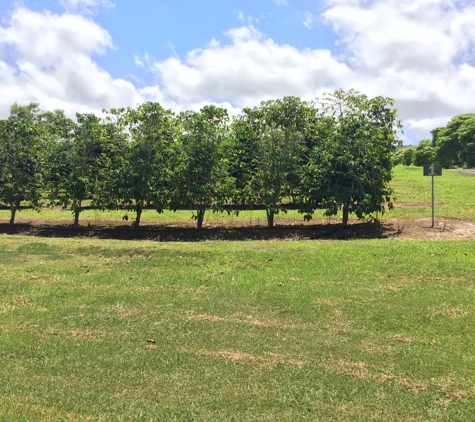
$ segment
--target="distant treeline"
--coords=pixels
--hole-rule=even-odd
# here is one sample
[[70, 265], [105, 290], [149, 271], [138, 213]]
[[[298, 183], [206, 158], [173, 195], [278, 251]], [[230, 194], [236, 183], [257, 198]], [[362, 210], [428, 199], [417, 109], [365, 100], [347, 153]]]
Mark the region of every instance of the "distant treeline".
[[289, 199], [307, 220], [317, 208], [325, 208], [326, 215], [334, 215], [343, 210], [343, 224], [347, 224], [349, 214], [353, 213], [359, 218], [372, 217], [392, 206], [389, 183], [393, 164], [392, 156], [398, 145], [397, 134], [401, 127], [391, 98], [376, 97], [371, 99], [352, 90], [347, 92], [340, 90], [313, 101], [304, 101], [294, 97], [262, 102], [258, 107], [243, 109], [241, 114], [230, 119], [225, 109], [209, 105], [198, 111], [188, 111], [176, 114], [157, 103], [147, 102], [135, 108], [104, 110], [101, 116], [89, 113], [76, 113], [76, 120], [68, 119], [62, 110], [42, 111], [37, 104], [13, 105], [8, 119], [0, 121], [0, 203], [10, 207], [12, 225], [18, 208], [25, 203], [38, 208], [41, 204], [58, 205], [72, 210], [76, 227], [84, 201], [103, 209], [133, 209], [136, 213], [135, 225], [139, 227], [142, 209], [153, 207], [159, 212], [184, 208], [193, 210], [200, 229], [206, 209], [237, 211], [257, 206], [266, 210], [268, 225], [273, 226], [275, 215], [283, 210], [281, 203]]
[[454, 117], [445, 127], [437, 128], [431, 131], [432, 136], [432, 140], [422, 140], [417, 147], [413, 146], [398, 149], [394, 154], [394, 160], [395, 164], [422, 166], [428, 164], [437, 163], [442, 165], [447, 168], [475, 168], [475, 114], [463, 114]]

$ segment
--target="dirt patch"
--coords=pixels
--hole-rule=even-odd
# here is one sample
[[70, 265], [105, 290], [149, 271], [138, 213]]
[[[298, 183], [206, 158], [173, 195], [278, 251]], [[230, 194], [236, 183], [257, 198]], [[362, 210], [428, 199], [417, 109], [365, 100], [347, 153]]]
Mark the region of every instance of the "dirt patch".
[[167, 222], [159, 224], [148, 223], [137, 229], [121, 221], [111, 220], [96, 226], [82, 226], [74, 229], [70, 223], [37, 221], [12, 225], [0, 222], [0, 234], [40, 236], [45, 237], [118, 239], [127, 240], [183, 241], [258, 240], [306, 240], [393, 239], [448, 240], [475, 240], [475, 221], [444, 218], [437, 218], [433, 228], [431, 218], [394, 218], [384, 220], [380, 223], [352, 221], [348, 226], [344, 227], [339, 223], [331, 222], [327, 219], [313, 220], [307, 223], [295, 220], [279, 220], [274, 228], [269, 228], [254, 222], [240, 222], [239, 226], [225, 222], [207, 222], [204, 228], [199, 230], [194, 227], [192, 222]]
[[84, 340], [85, 339], [98, 339], [104, 337], [107, 333], [103, 331], [91, 331], [75, 330], [69, 332], [70, 335], [75, 338]]
[[461, 309], [447, 309], [449, 310], [445, 310], [444, 313], [445, 315], [453, 317], [457, 317], [464, 316], [468, 314], [468, 312], [460, 310]]
[[14, 306], [28, 306], [33, 304], [31, 303], [33, 303], [31, 299], [28, 299], [22, 296], [19, 297], [12, 300], [11, 300], [10, 304]]
[[[410, 190], [417, 189], [422, 189], [425, 187], [423, 186], [413, 186], [409, 185], [401, 186], [397, 185], [399, 186], [391, 186], [389, 187], [395, 190], [404, 189], [412, 189]], [[398, 196], [397, 194], [396, 196]]]
[[286, 320], [280, 320], [276, 318], [257, 319], [251, 315], [246, 315], [242, 313], [238, 313], [225, 317], [226, 318], [213, 315], [202, 314], [198, 315], [194, 315], [193, 313], [189, 313], [188, 318], [190, 320], [195, 320], [213, 323], [216, 322], [233, 323], [253, 325], [259, 327], [265, 327], [287, 329], [307, 329], [308, 327], [306, 323], [298, 322], [294, 322]]
[[381, 286], [380, 285], [379, 290], [390, 291], [397, 291], [403, 287], [401, 286], [394, 287], [392, 286]]
[[[200, 321], [215, 322], [225, 321], [224, 319], [216, 316], [206, 315], [198, 315], [193, 318]], [[191, 317], [190, 319], [192, 319]]]
[[220, 359], [241, 363], [258, 363], [266, 366], [279, 364], [302, 367], [308, 363], [298, 359], [286, 359], [274, 353], [267, 353], [266, 356], [256, 356], [249, 353], [230, 351], [211, 351], [202, 349], [194, 353], [203, 356], [209, 356]]
[[[394, 208], [402, 208], [406, 209], [410, 208], [421, 209], [430, 208], [432, 203], [428, 202], [405, 202], [403, 203], [396, 203], [394, 204]], [[439, 207], [439, 206], [443, 205], [439, 203], [435, 203], [435, 206]]]
[[433, 228], [431, 218], [407, 218], [405, 219], [393, 219], [387, 220], [384, 224], [389, 226], [397, 232], [393, 237], [405, 239], [436, 240], [475, 240], [475, 222], [468, 220], [460, 220], [448, 218], [439, 218], [435, 219]]
[[427, 384], [414, 382], [408, 379], [404, 378], [399, 378], [397, 381], [399, 384], [411, 390], [416, 393], [426, 390], [428, 388]]
[[411, 342], [411, 339], [405, 336], [400, 334], [397, 334], [393, 336], [392, 339], [399, 342]]
[[329, 371], [347, 375], [364, 380], [373, 380], [380, 383], [385, 383], [389, 381], [394, 381], [400, 385], [411, 390], [416, 393], [427, 389], [428, 385], [421, 383], [414, 382], [406, 378], [398, 377], [390, 373], [384, 373], [375, 371], [373, 367], [363, 362], [330, 361], [330, 362], [323, 366]]

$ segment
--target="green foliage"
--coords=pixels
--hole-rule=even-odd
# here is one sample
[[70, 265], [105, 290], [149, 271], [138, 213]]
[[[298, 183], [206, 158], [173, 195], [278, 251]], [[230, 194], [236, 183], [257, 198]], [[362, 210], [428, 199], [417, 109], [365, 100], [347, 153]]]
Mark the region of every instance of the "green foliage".
[[106, 121], [111, 133], [108, 137], [117, 152], [110, 160], [110, 164], [114, 168], [106, 170], [107, 190], [112, 195], [107, 208], [131, 207], [136, 211], [135, 227], [139, 226], [143, 209], [147, 205], [153, 205], [159, 213], [168, 205], [171, 173], [175, 160], [176, 151], [177, 123], [174, 113], [170, 110], [164, 109], [159, 103], [147, 102], [134, 109], [120, 110], [111, 110]]
[[22, 201], [29, 201], [36, 207], [45, 192], [50, 202], [72, 210], [76, 228], [84, 201], [103, 209], [116, 210], [132, 209], [136, 212], [135, 225], [139, 226], [143, 209], [153, 207], [159, 212], [181, 208], [194, 210], [197, 226], [201, 228], [206, 208], [217, 211], [257, 207], [265, 208], [268, 225], [273, 226], [275, 217], [281, 210], [283, 201], [296, 201], [307, 218], [318, 208], [327, 207], [327, 215], [334, 215], [342, 208], [346, 225], [349, 213], [354, 213], [360, 218], [384, 210], [383, 202], [390, 201], [390, 191], [385, 187], [390, 179], [391, 155], [397, 142], [395, 136], [399, 124], [390, 99], [379, 97], [370, 99], [353, 91], [338, 91], [324, 99], [321, 111], [315, 104], [292, 97], [262, 102], [259, 107], [247, 108], [229, 126], [226, 109], [208, 105], [199, 112], [186, 111], [177, 116], [157, 103], [147, 102], [134, 109], [112, 109], [102, 118], [92, 114], [76, 114], [76, 122], [66, 117], [63, 111], [41, 112], [35, 104], [26, 107], [14, 106], [10, 118], [2, 123], [1, 201], [11, 205], [13, 221], [15, 211]]
[[120, 208], [130, 174], [128, 172], [127, 161], [129, 150], [129, 143], [128, 134], [126, 131], [126, 120], [124, 116], [124, 109], [112, 109], [108, 111], [103, 110], [106, 116], [101, 122], [102, 136], [102, 146], [101, 159], [99, 169], [99, 176], [96, 182], [93, 203], [99, 206], [103, 209], [111, 210]]
[[409, 166], [414, 164], [414, 156], [416, 151], [416, 147], [412, 146], [408, 146], [410, 147], [403, 147], [399, 148], [394, 152], [393, 157], [393, 164], [396, 165], [400, 165]]
[[295, 195], [299, 183], [298, 170], [304, 156], [308, 156], [306, 145], [311, 124], [316, 117], [316, 111], [312, 103], [303, 101], [295, 97], [286, 97], [281, 100], [262, 102], [260, 106], [252, 109], [246, 108], [241, 115], [236, 117], [233, 123], [233, 141], [234, 159], [233, 174], [236, 180], [236, 191], [237, 195], [236, 203], [250, 205], [263, 205], [266, 209], [269, 228], [273, 226], [274, 215], [280, 212], [279, 205], [283, 199]]
[[101, 169], [104, 165], [106, 154], [104, 146], [104, 128], [101, 124], [101, 119], [93, 114], [84, 114], [76, 113], [77, 123], [67, 118], [62, 118], [57, 122], [58, 128], [58, 136], [57, 141], [51, 150], [49, 159], [50, 165], [50, 179], [49, 184], [51, 201], [60, 204], [65, 208], [69, 207], [74, 215], [74, 226], [77, 227], [82, 203], [86, 200], [95, 198], [97, 184], [101, 176]]
[[196, 210], [197, 227], [201, 228], [206, 209], [211, 207], [215, 210], [220, 210], [230, 196], [230, 189], [231, 183], [228, 177], [228, 160], [227, 156], [228, 128], [227, 123], [228, 119], [227, 110], [214, 106], [206, 106], [198, 112], [189, 111], [179, 114], [180, 132], [176, 147], [179, 152], [178, 158], [172, 172], [172, 179], [171, 208], [176, 209], [184, 207]]
[[[431, 218], [431, 182], [429, 177], [423, 177], [422, 167], [400, 166], [394, 166], [390, 186], [393, 190], [395, 208], [385, 213], [384, 218]], [[475, 220], [475, 199], [473, 193], [475, 189], [475, 177], [472, 173], [461, 171], [451, 171], [443, 170], [443, 176], [435, 178], [436, 221], [444, 225], [449, 218]], [[239, 227], [250, 225], [262, 225], [266, 220], [266, 210], [254, 209], [252, 210], [241, 210], [237, 216], [233, 212], [229, 214], [225, 211], [205, 214], [204, 221], [213, 226]], [[187, 225], [190, 218], [190, 210], [179, 210], [175, 211], [165, 210], [159, 215], [154, 209], [145, 209], [142, 214], [142, 221], [155, 225], [166, 227], [172, 222], [176, 222], [180, 225]], [[21, 211], [21, 221], [40, 222], [45, 220], [61, 224], [64, 220], [69, 218], [69, 212], [65, 210], [41, 207], [39, 212], [27, 208]], [[81, 223], [83, 227], [89, 225], [107, 225], [110, 220], [122, 221], [124, 214], [124, 210], [106, 210], [88, 209], [81, 212]], [[289, 210], [286, 214], [280, 213], [275, 216], [277, 222], [288, 224], [293, 223], [297, 225], [302, 218], [297, 209]], [[319, 209], [311, 216], [321, 222], [323, 217], [324, 209]], [[0, 219], [9, 218], [10, 210], [0, 210]], [[335, 218], [340, 218], [342, 214], [338, 214]]]
[[447, 168], [454, 168], [458, 167], [467, 168], [475, 168], [475, 114], [463, 114], [454, 117], [445, 127], [435, 129], [432, 133], [434, 142], [437, 148], [437, 156], [438, 162]]
[[10, 110], [10, 115], [8, 119], [0, 121], [0, 202], [10, 205], [11, 211], [10, 225], [14, 223], [16, 212], [22, 202], [27, 201], [34, 207], [38, 207], [41, 197], [41, 189], [43, 181], [44, 145], [45, 135], [41, 122], [41, 112], [36, 102], [25, 106], [14, 104]]
[[396, 110], [392, 108], [393, 100], [381, 97], [370, 99], [354, 91], [345, 92], [340, 90], [321, 99], [322, 107], [327, 116], [323, 128], [321, 140], [313, 150], [309, 161], [305, 167], [302, 182], [302, 211], [309, 215], [322, 204], [326, 211], [326, 215], [336, 215], [341, 209], [343, 213], [343, 225], [347, 224], [349, 213], [355, 213], [358, 219], [384, 212], [386, 202], [391, 209], [391, 190], [387, 185], [391, 179], [392, 155], [398, 144], [396, 136], [401, 127]]
[[437, 156], [437, 150], [432, 145], [431, 140], [421, 140], [415, 151], [414, 156], [414, 160], [413, 162], [415, 166], [422, 166], [431, 164], [436, 162]]

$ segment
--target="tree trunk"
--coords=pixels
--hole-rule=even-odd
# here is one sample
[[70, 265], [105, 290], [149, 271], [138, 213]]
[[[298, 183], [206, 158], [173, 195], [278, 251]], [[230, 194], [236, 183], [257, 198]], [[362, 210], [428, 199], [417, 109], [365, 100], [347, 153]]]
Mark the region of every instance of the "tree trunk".
[[266, 212], [268, 227], [272, 228], [273, 226], [274, 228], [274, 217], [275, 213], [267, 208], [266, 207]]
[[349, 212], [349, 204], [344, 204], [342, 208], [343, 212], [342, 224], [343, 226], [347, 226], [348, 222]]
[[136, 212], [136, 218], [134, 224], [133, 224], [135, 228], [138, 228], [140, 224], [142, 211], [143, 211], [143, 202], [141, 201], [137, 201], [136, 204], [135, 210]]
[[78, 204], [74, 204], [74, 209], [73, 207], [74, 215], [74, 223], [73, 227], [77, 229], [79, 225], [79, 215], [81, 211], [81, 205], [80, 203]]
[[197, 210], [197, 227], [198, 229], [202, 229], [203, 220], [204, 220], [205, 209], [201, 209]]
[[16, 212], [18, 207], [17, 204], [12, 203], [10, 209], [11, 212], [10, 225], [12, 225], [14, 224]]

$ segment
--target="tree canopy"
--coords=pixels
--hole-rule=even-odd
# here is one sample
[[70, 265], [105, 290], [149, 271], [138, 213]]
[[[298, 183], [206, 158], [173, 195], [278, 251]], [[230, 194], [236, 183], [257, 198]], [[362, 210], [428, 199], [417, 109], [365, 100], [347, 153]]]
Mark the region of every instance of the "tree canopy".
[[[77, 113], [75, 120], [67, 118], [62, 110], [43, 112], [36, 103], [25, 106], [13, 105], [9, 118], [0, 122], [0, 201], [12, 208], [12, 224], [16, 210], [23, 201], [37, 207], [43, 202], [69, 208], [73, 213], [75, 226], [79, 225], [79, 215], [85, 203], [101, 208], [135, 210], [134, 226], [139, 227], [143, 208], [148, 207], [161, 212], [165, 209], [191, 209], [200, 229], [206, 209], [236, 211], [245, 208], [263, 207], [266, 211], [268, 227], [273, 227], [275, 214], [285, 211], [284, 203], [293, 203], [307, 219], [317, 208], [325, 208], [327, 215], [343, 214], [343, 224], [347, 224], [349, 215], [353, 213], [359, 218], [372, 218], [392, 204], [390, 182], [393, 162], [391, 157], [398, 143], [397, 134], [402, 127], [391, 99], [382, 97], [369, 98], [355, 91], [340, 90], [313, 101], [306, 101], [293, 97], [264, 101], [258, 106], [245, 109], [230, 122], [226, 109], [215, 106], [205, 106], [199, 111], [184, 111], [178, 115], [155, 102], [148, 102], [133, 108], [104, 110], [101, 116], [90, 113]], [[471, 127], [467, 121], [458, 126], [459, 142], [470, 152], [469, 132]], [[441, 145], [448, 135], [442, 129], [438, 134]]]
[[211, 208], [216, 210], [221, 209], [226, 200], [230, 195], [229, 186], [227, 182], [228, 168], [227, 164], [228, 160], [225, 151], [228, 134], [228, 114], [224, 108], [213, 106], [206, 106], [198, 112], [190, 111], [181, 113], [178, 117], [180, 128], [178, 140], [180, 152], [172, 173], [172, 181], [171, 208], [176, 209], [182, 207], [191, 208], [197, 212], [193, 215], [197, 222], [197, 228], [201, 228], [206, 209]]
[[43, 182], [43, 145], [45, 133], [42, 123], [42, 114], [38, 104], [32, 103], [23, 107], [17, 104], [12, 105], [8, 119], [0, 121], [0, 201], [10, 206], [11, 214], [10, 224], [14, 223], [16, 212], [22, 202], [27, 201], [36, 208], [41, 200], [41, 189]]
[[301, 163], [306, 137], [312, 121], [315, 117], [317, 112], [312, 103], [303, 101], [295, 97], [286, 97], [281, 100], [265, 101], [258, 107], [244, 109], [242, 114], [236, 117], [233, 123], [235, 164], [234, 174], [236, 178], [238, 196], [236, 202], [245, 205], [264, 205], [267, 214], [268, 226], [272, 228], [275, 214], [280, 211], [279, 206], [283, 199], [294, 196], [298, 185], [298, 168]]
[[398, 149], [394, 154], [393, 158], [394, 164], [412, 165], [421, 166], [431, 164], [436, 162], [447, 168], [475, 168], [475, 114], [464, 114], [453, 117], [446, 126], [436, 128], [431, 131], [432, 136], [432, 140], [422, 139], [417, 147], [413, 146]]
[[398, 144], [397, 133], [402, 127], [391, 99], [382, 97], [371, 98], [353, 91], [345, 92], [341, 90], [321, 98], [322, 110], [322, 119], [316, 134], [318, 141], [312, 151], [309, 161], [305, 167], [302, 179], [302, 195], [301, 210], [309, 215], [321, 204], [326, 208], [326, 215], [335, 215], [341, 210], [343, 214], [343, 225], [347, 225], [349, 213], [355, 213], [358, 218], [384, 212], [384, 205], [392, 206], [391, 189], [387, 186], [391, 179], [392, 155]]
[[475, 114], [463, 114], [454, 117], [445, 127], [438, 128], [432, 131], [433, 139], [433, 144], [436, 148], [438, 162], [448, 168], [460, 167], [467, 168], [471, 168], [475, 167]]

